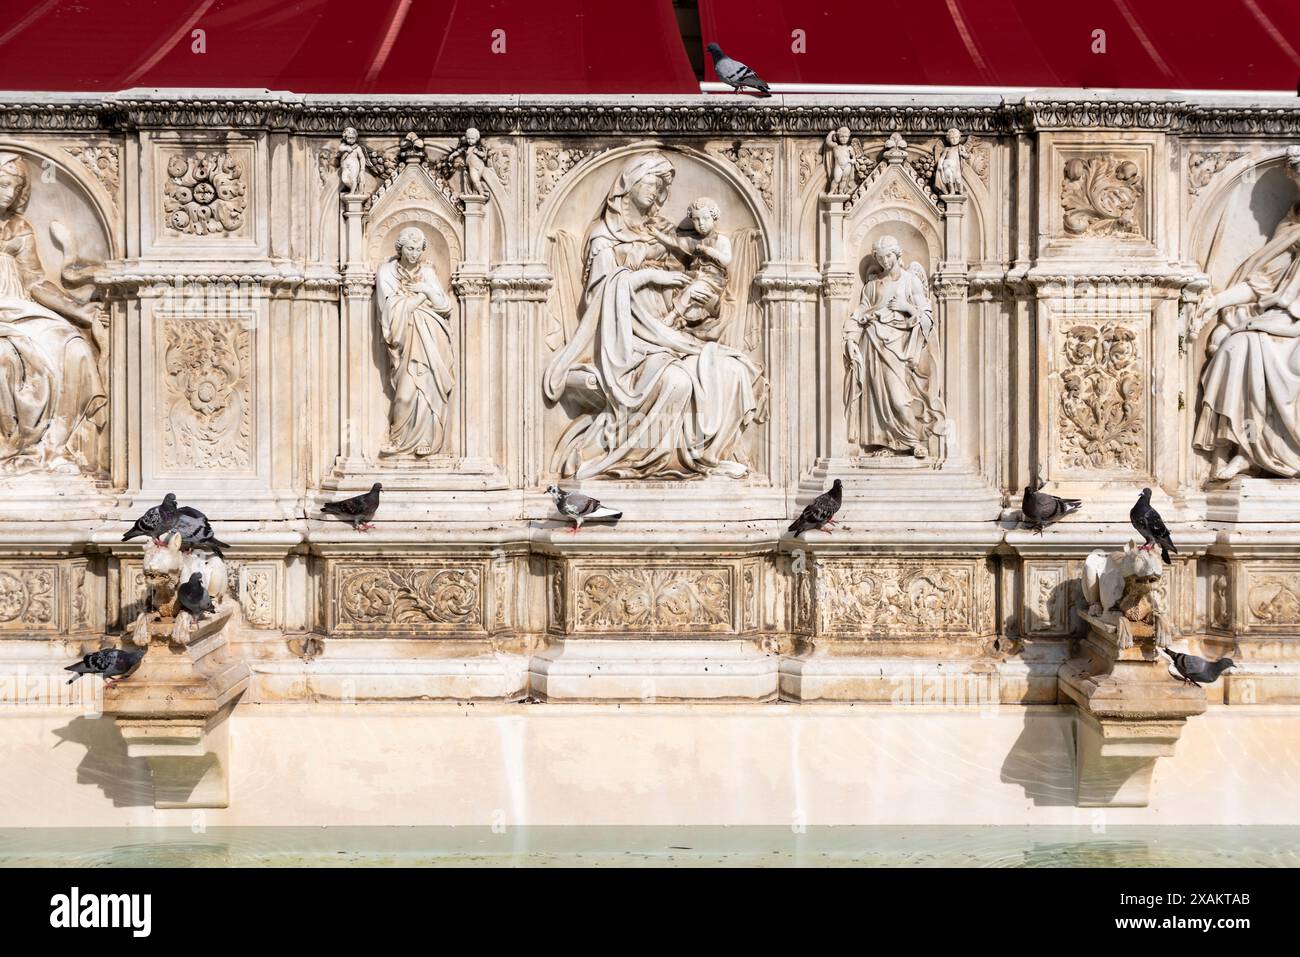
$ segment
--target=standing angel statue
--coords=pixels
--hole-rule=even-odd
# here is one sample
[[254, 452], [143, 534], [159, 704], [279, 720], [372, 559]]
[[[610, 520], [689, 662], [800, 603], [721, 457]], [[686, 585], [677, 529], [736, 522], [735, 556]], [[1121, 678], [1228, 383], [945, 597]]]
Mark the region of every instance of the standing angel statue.
[[885, 234], [873, 246], [875, 269], [864, 285], [859, 305], [845, 323], [844, 334], [847, 369], [845, 396], [849, 440], [874, 456], [910, 454], [919, 459], [927, 458], [929, 437], [938, 431], [945, 413], [938, 392], [938, 372], [935, 352], [933, 310], [928, 293], [928, 277], [919, 261], [904, 269], [901, 245], [895, 237]]

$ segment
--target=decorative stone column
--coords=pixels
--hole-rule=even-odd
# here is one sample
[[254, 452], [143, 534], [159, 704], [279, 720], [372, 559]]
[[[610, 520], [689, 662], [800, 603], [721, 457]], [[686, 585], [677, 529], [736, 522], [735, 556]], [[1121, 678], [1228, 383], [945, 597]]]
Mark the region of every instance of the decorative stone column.
[[[363, 430], [359, 424], [369, 419], [370, 399], [366, 370], [370, 357], [372, 340], [371, 303], [375, 277], [364, 257], [362, 228], [364, 196], [344, 195], [342, 199], [344, 222], [342, 284], [342, 306], [339, 345], [340, 395], [342, 411], [340, 455], [335, 470], [344, 473], [365, 469], [366, 465]], [[351, 421], [349, 416], [357, 416], [361, 422]]]

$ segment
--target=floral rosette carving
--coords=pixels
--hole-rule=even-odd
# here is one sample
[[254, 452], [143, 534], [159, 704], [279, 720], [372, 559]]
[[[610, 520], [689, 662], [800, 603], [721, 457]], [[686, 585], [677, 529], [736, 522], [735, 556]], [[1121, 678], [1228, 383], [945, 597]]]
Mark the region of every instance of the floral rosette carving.
[[1140, 470], [1143, 466], [1141, 401], [1143, 392], [1136, 331], [1117, 323], [1098, 325], [1079, 323], [1067, 331], [1062, 351], [1065, 364], [1061, 377], [1062, 387], [1060, 399], [1060, 450], [1067, 468]]
[[165, 366], [167, 374], [168, 414], [164, 427], [164, 458], [167, 466], [224, 469], [244, 469], [252, 465], [252, 413], [248, 395], [251, 354], [249, 331], [240, 320], [172, 321], [166, 324]]
[[247, 187], [242, 166], [231, 154], [199, 152], [191, 156], [172, 155], [168, 160], [166, 172], [169, 178], [165, 186], [164, 213], [167, 226], [178, 233], [197, 235], [214, 235], [237, 232], [243, 225], [247, 202]]
[[1063, 226], [1068, 234], [1078, 237], [1101, 237], [1134, 235], [1140, 233], [1138, 200], [1144, 195], [1139, 166], [1130, 160], [1119, 160], [1110, 156], [1099, 156], [1087, 160], [1079, 158], [1071, 159], [1065, 163], [1061, 199], [1064, 211]]

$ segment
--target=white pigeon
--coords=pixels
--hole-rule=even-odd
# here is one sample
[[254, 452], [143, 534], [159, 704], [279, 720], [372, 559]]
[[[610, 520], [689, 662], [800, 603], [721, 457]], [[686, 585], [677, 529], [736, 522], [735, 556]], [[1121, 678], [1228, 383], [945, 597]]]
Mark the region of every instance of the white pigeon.
[[584, 522], [590, 520], [616, 522], [622, 517], [622, 512], [602, 505], [598, 500], [575, 492], [566, 492], [555, 485], [549, 485], [547, 491], [554, 500], [558, 512], [575, 523], [572, 529], [572, 534], [577, 534]]
[[713, 59], [714, 71], [719, 78], [738, 92], [743, 88], [753, 89], [761, 96], [771, 96], [769, 86], [757, 73], [742, 62], [727, 57], [717, 43], [708, 43], [707, 48]]

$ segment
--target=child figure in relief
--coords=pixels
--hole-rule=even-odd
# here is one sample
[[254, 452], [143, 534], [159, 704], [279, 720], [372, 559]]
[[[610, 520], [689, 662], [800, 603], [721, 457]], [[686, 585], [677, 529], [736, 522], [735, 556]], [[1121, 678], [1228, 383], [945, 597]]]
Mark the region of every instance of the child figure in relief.
[[699, 338], [716, 340], [721, 333], [721, 324], [718, 320], [733, 254], [730, 240], [717, 229], [721, 213], [717, 202], [707, 197], [700, 197], [693, 201], [688, 210], [692, 223], [694, 235], [678, 233], [674, 236], [657, 229], [651, 230], [662, 245], [686, 259], [691, 281], [679, 294], [675, 304], [664, 319], [675, 329], [688, 329]]

